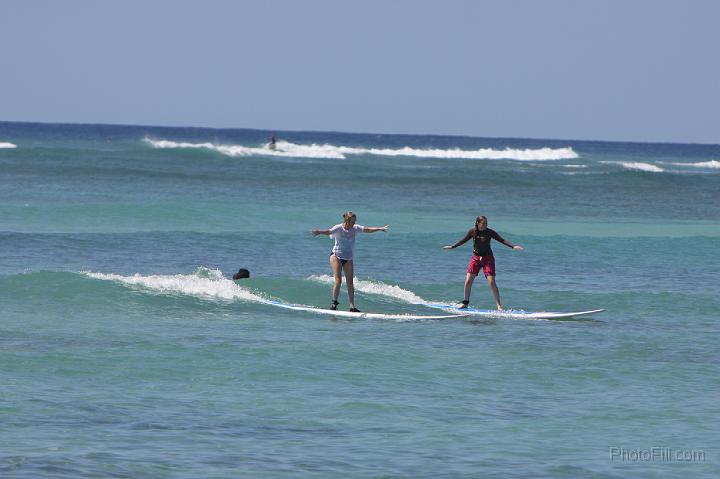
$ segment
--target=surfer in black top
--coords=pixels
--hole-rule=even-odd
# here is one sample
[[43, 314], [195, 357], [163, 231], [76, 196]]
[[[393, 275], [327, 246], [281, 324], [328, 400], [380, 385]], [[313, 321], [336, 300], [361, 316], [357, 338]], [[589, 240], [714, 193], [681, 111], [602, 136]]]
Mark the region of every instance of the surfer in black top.
[[472, 286], [475, 278], [479, 273], [480, 269], [482, 269], [493, 294], [496, 304], [497, 310], [502, 310], [502, 306], [498, 289], [495, 280], [495, 265], [493, 253], [489, 242], [493, 239], [515, 250], [523, 250], [524, 248], [519, 245], [514, 245], [503, 238], [494, 230], [487, 228], [487, 218], [484, 216], [478, 216], [475, 223], [475, 227], [469, 230], [465, 236], [459, 241], [453, 245], [447, 245], [442, 248], [447, 250], [453, 249], [463, 244], [472, 238], [474, 247], [473, 254], [469, 264], [464, 286], [464, 300], [459, 303], [457, 307], [463, 309], [468, 307]]

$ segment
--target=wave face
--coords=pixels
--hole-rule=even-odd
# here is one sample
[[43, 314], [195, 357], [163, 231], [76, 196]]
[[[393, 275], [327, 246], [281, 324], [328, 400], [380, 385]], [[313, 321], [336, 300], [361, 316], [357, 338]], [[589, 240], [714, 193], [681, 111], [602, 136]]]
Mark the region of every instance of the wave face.
[[456, 148], [448, 149], [427, 149], [415, 148], [407, 146], [402, 148], [361, 148], [323, 144], [302, 145], [285, 141], [277, 141], [275, 149], [270, 149], [265, 146], [259, 147], [254, 147], [239, 145], [227, 145], [204, 142], [200, 143], [177, 142], [166, 140], [155, 140], [147, 137], [144, 141], [155, 148], [164, 149], [206, 149], [218, 152], [228, 156], [239, 157], [258, 155], [285, 157], [314, 158], [345, 159], [350, 155], [371, 155], [391, 157], [407, 157], [449, 159], [506, 160], [527, 161], [547, 161], [554, 160], [575, 159], [579, 157], [571, 147], [559, 148], [517, 149], [507, 148], [503, 150], [484, 148], [473, 150], [465, 150]]

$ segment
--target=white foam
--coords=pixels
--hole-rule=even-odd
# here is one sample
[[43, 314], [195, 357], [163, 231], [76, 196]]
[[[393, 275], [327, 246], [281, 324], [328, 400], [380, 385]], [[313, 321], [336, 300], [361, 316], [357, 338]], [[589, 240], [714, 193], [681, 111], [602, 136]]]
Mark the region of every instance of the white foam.
[[322, 158], [337, 159], [344, 159], [345, 157], [333, 147], [326, 145], [296, 145], [282, 141], [276, 142], [276, 149], [270, 149], [266, 147], [248, 147], [240, 145], [228, 145], [208, 143], [198, 143], [176, 142], [165, 140], [155, 140], [146, 138], [143, 140], [155, 148], [164, 149], [182, 149], [186, 148], [197, 149], [206, 149], [218, 152], [227, 156], [236, 157], [259, 156], [257, 155], [284, 157]]
[[570, 147], [554, 149], [549, 148], [529, 149], [515, 149], [507, 148], [503, 150], [499, 150], [484, 148], [473, 150], [449, 149], [420, 149], [408, 147], [397, 149], [369, 149], [342, 147], [336, 147], [342, 154], [369, 154], [385, 156], [409, 156], [422, 158], [473, 159], [506, 160], [529, 161], [557, 160], [578, 158], [578, 155]]
[[[356, 290], [361, 292], [389, 297], [395, 299], [411, 304], [425, 306], [438, 309], [448, 308], [452, 308], [456, 306], [458, 302], [428, 301], [412, 292], [395, 285], [387, 284], [379, 281], [365, 280], [360, 280], [354, 277], [354, 285]], [[506, 318], [513, 314], [523, 314], [522, 319], [535, 319], [526, 316], [524, 310], [505, 309], [501, 312], [491, 311], [485, 316], [501, 318]], [[328, 275], [312, 275], [307, 279], [328, 284], [332, 284], [334, 281], [333, 277]]]
[[[400, 300], [411, 304], [424, 306], [437, 309], [456, 308], [457, 302], [428, 301], [412, 292], [395, 285], [387, 284], [379, 281], [365, 280], [360, 280], [354, 277], [354, 286], [357, 291], [384, 296]], [[507, 318], [533, 320], [545, 320], [548, 318], [537, 318], [523, 310], [507, 309], [500, 311], [493, 310], [483, 311], [483, 316], [491, 318]], [[309, 280], [330, 284], [334, 282], [333, 277], [328, 275], [313, 275], [306, 278]], [[543, 313], [534, 313], [536, 316]]]
[[383, 148], [358, 148], [326, 144], [320, 145], [316, 144], [306, 145], [296, 144], [284, 141], [278, 141], [274, 149], [270, 149], [265, 146], [261, 147], [251, 147], [240, 145], [227, 145], [208, 143], [198, 143], [176, 142], [165, 140], [155, 140], [146, 137], [144, 141], [156, 148], [203, 148], [219, 152], [229, 156], [245, 156], [258, 155], [288, 157], [320, 158], [344, 159], [349, 155], [358, 155], [401, 156], [425, 158], [445, 158], [532, 161], [538, 161], [574, 159], [579, 157], [571, 147], [560, 148], [518, 149], [507, 148], [503, 150], [489, 149], [485, 148], [474, 150], [448, 149], [420, 149], [407, 146], [399, 149]]
[[[403, 301], [411, 304], [422, 305], [427, 303], [426, 300], [410, 291], [404, 289], [398, 286], [384, 283], [379, 281], [365, 280], [360, 280], [355, 277], [353, 282], [356, 290], [361, 292], [389, 297]], [[307, 279], [328, 284], [334, 283], [334, 278], [329, 275], [312, 275]]]
[[692, 163], [671, 163], [672, 165], [679, 166], [691, 167], [700, 168], [705, 168], [720, 169], [720, 161], [714, 160], [709, 160], [711, 161]]
[[0, 142], [0, 148], [10, 149], [11, 148], [15, 148], [18, 146], [14, 144], [9, 142]]
[[649, 163], [639, 162], [632, 162], [610, 161], [604, 161], [600, 163], [611, 164], [616, 164], [620, 165], [625, 169], [641, 171], [650, 172], [656, 172], [654, 173], [664, 172], [665, 170], [655, 165]]
[[624, 168], [632, 170], [636, 170], [648, 172], [663, 172], [663, 169], [655, 165], [647, 163], [639, 162], [619, 162]]
[[102, 280], [114, 281], [129, 286], [138, 286], [160, 294], [182, 294], [207, 299], [219, 299], [229, 301], [239, 300], [243, 301], [265, 303], [266, 299], [243, 288], [231, 280], [224, 278], [221, 271], [204, 268], [199, 268], [195, 274], [187, 275], [151, 275], [145, 276], [138, 274], [127, 276], [109, 273], [101, 273], [85, 271], [81, 273], [91, 278]]

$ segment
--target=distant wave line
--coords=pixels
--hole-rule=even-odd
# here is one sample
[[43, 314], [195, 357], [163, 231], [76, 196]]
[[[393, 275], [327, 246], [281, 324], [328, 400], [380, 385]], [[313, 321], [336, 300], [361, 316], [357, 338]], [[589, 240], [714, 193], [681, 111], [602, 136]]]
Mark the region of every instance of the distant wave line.
[[0, 148], [4, 148], [8, 149], [13, 148], [17, 148], [17, 145], [14, 144], [9, 142], [0, 142]]
[[660, 173], [665, 171], [664, 169], [657, 166], [649, 163], [639, 162], [633, 162], [611, 161], [603, 161], [600, 163], [609, 164], [616, 164], [620, 165], [625, 169], [641, 171], [647, 172]]
[[320, 145], [316, 144], [304, 145], [281, 141], [277, 142], [275, 149], [270, 149], [264, 146], [260, 147], [251, 147], [240, 145], [226, 145], [207, 142], [200, 143], [178, 142], [146, 138], [143, 140], [155, 148], [163, 149], [174, 148], [179, 149], [188, 148], [213, 150], [232, 157], [259, 155], [285, 157], [319, 158], [334, 159], [346, 159], [347, 155], [357, 155], [366, 154], [382, 156], [400, 156], [425, 158], [509, 160], [526, 161], [535, 161], [576, 159], [580, 156], [570, 147], [561, 148], [515, 149], [507, 148], [503, 150], [484, 148], [476, 150], [464, 150], [456, 148], [448, 149], [420, 149], [407, 146], [398, 149], [386, 148], [358, 148], [326, 144]]
[[720, 161], [714, 160], [709, 161], [693, 163], [687, 163], [673, 162], [668, 164], [676, 166], [683, 166], [688, 167], [703, 168], [720, 169]]

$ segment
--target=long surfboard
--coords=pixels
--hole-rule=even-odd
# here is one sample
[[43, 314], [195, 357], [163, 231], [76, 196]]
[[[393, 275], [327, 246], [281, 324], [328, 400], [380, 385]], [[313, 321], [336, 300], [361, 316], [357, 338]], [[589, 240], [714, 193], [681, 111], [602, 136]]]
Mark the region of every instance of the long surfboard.
[[532, 312], [520, 310], [505, 310], [501, 311], [495, 310], [486, 310], [471, 308], [458, 308], [457, 306], [440, 303], [423, 303], [424, 306], [451, 312], [456, 312], [471, 316], [477, 316], [489, 318], [504, 319], [526, 319], [530, 320], [537, 319], [544, 319], [548, 320], [557, 319], [568, 319], [598, 313], [606, 310], [600, 309], [572, 312]]
[[289, 304], [271, 300], [268, 300], [264, 303], [286, 309], [321, 314], [360, 319], [388, 319], [411, 320], [436, 320], [456, 318], [466, 316], [462, 313], [441, 315], [424, 315], [402, 314], [369, 313], [365, 312], [355, 312], [336, 310], [325, 309], [307, 306]]

